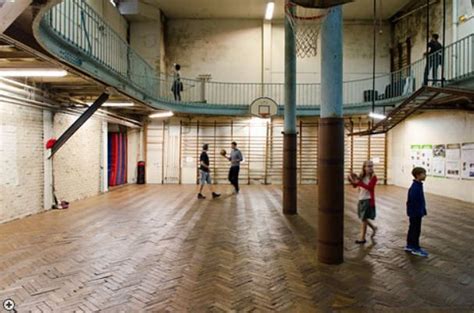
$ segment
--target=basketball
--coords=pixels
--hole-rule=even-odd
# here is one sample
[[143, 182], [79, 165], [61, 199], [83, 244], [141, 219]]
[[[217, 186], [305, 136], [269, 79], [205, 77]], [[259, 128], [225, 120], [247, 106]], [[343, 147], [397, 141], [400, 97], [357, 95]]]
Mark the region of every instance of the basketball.
[[221, 155], [224, 156], [226, 155], [226, 150], [224, 149], [223, 148], [220, 152]]

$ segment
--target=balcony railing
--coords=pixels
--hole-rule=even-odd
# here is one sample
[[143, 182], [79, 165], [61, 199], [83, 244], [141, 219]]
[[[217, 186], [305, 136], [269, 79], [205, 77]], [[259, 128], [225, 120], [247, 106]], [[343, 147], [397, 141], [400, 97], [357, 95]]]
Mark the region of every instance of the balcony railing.
[[[83, 0], [67, 0], [57, 5], [47, 12], [42, 21], [42, 27], [47, 27], [62, 39], [84, 54], [125, 83], [132, 86], [147, 98], [160, 102], [171, 103], [175, 102], [171, 87], [173, 83], [173, 77], [158, 74], [146, 61]], [[372, 78], [347, 81], [343, 82], [343, 101], [345, 107], [353, 107], [370, 103], [374, 97], [378, 105], [402, 99], [421, 87], [425, 80], [427, 58], [425, 57], [400, 70], [375, 77], [375, 91], [372, 91]], [[182, 78], [183, 87], [181, 103], [191, 106], [205, 103], [224, 107], [239, 105], [248, 105], [257, 98], [263, 96], [270, 97], [280, 104], [284, 104], [284, 83], [234, 83]], [[443, 63], [445, 84], [474, 75], [474, 34], [447, 46], [442, 51], [428, 57], [428, 64], [437, 66], [437, 77], [441, 79]], [[321, 84], [297, 84], [297, 106], [303, 108], [318, 107], [321, 103]], [[430, 69], [428, 79], [433, 79], [433, 71]]]

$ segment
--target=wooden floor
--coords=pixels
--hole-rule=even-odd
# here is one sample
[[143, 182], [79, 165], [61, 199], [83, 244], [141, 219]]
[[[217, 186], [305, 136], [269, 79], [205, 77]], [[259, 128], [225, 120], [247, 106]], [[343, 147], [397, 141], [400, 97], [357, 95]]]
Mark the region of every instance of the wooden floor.
[[[403, 251], [407, 227], [404, 204], [407, 189], [378, 186], [377, 195], [378, 214], [376, 221], [380, 230], [375, 241], [362, 247], [352, 244], [360, 229], [355, 210], [357, 193], [351, 187], [346, 190], [345, 241], [345, 263], [339, 266], [320, 265], [316, 259], [316, 186], [301, 186], [300, 191], [300, 212], [298, 216], [286, 217], [281, 214], [281, 192], [278, 186], [244, 186], [239, 196], [225, 195], [219, 200], [196, 200], [195, 186], [133, 186], [118, 189], [112, 192], [72, 204], [70, 210], [52, 211], [0, 225], [0, 300], [11, 298], [16, 302], [18, 312], [88, 312], [92, 311], [111, 312], [250, 312], [278, 311], [293, 312], [474, 312], [474, 205], [434, 195], [427, 195], [428, 215], [423, 222], [421, 244], [432, 254], [426, 259], [410, 256]], [[230, 193], [228, 186], [221, 186], [223, 193]]]

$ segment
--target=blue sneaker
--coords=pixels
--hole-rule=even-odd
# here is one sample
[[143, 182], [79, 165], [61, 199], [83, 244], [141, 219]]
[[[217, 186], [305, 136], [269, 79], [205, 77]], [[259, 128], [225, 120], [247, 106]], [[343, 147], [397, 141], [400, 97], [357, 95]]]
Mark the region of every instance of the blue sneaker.
[[411, 251], [411, 254], [422, 257], [428, 257], [429, 254], [425, 251], [420, 248], [419, 249], [415, 249]]
[[413, 252], [411, 251], [416, 250], [412, 247], [407, 245], [407, 246], [404, 247], [404, 251], [407, 252]]

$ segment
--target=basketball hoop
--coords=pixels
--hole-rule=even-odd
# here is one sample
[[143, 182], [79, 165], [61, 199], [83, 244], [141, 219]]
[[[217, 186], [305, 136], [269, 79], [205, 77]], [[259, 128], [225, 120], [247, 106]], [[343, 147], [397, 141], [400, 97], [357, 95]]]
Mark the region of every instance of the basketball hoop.
[[270, 118], [270, 117], [278, 114], [278, 105], [275, 101], [270, 98], [266, 97], [262, 97], [253, 101], [250, 105], [250, 113], [251, 115], [265, 119]]
[[295, 34], [296, 48], [296, 55], [300, 58], [313, 57], [317, 55], [318, 46], [317, 46], [320, 30], [328, 11], [327, 9], [314, 8], [301, 6], [290, 1], [286, 3], [285, 9], [285, 13], [288, 18], [292, 29]]

